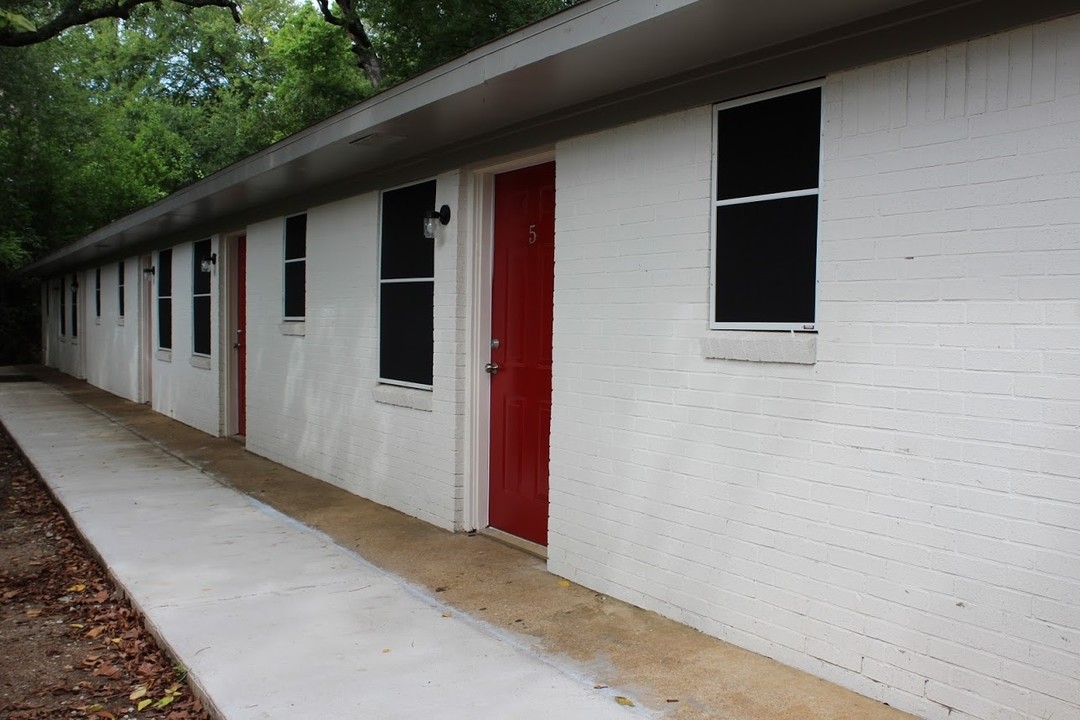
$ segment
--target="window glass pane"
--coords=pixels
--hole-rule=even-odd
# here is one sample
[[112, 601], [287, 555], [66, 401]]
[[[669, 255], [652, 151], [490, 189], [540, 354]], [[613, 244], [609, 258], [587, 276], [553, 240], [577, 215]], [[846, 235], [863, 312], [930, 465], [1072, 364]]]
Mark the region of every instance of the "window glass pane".
[[433, 277], [434, 242], [423, 235], [423, 219], [433, 211], [435, 202], [436, 182], [434, 180], [386, 192], [382, 196], [382, 213], [381, 278], [424, 278]]
[[209, 260], [211, 253], [211, 240], [204, 240], [193, 243], [193, 294], [206, 294], [210, 293], [212, 272], [206, 272], [202, 270], [202, 264], [204, 260]]
[[285, 222], [285, 260], [294, 259], [306, 257], [306, 214], [303, 214], [287, 218]]
[[158, 298], [158, 347], [165, 349], [172, 349], [172, 302], [170, 298]]
[[59, 305], [60, 311], [60, 331], [61, 335], [66, 335], [66, 309], [67, 305], [66, 298], [66, 282], [64, 278], [61, 278], [60, 283], [60, 301]]
[[818, 188], [821, 115], [821, 88], [814, 88], [719, 111], [717, 120], [717, 200]]
[[381, 285], [380, 312], [380, 378], [431, 386], [433, 379], [433, 281], [414, 283], [390, 283]]
[[71, 287], [71, 333], [72, 337], [78, 337], [78, 283], [77, 276], [73, 276]]
[[123, 317], [125, 313], [125, 290], [124, 286], [125, 282], [125, 266], [123, 261], [118, 263], [118, 313], [120, 317]]
[[305, 317], [306, 262], [302, 261], [285, 263], [284, 270], [285, 293], [284, 312], [286, 318], [300, 318]]
[[97, 268], [95, 271], [95, 317], [101, 317], [101, 269]]
[[715, 297], [715, 322], [813, 323], [816, 270], [817, 195], [717, 207], [717, 239]]
[[171, 283], [171, 271], [172, 267], [171, 262], [172, 254], [171, 250], [160, 250], [158, 264], [156, 272], [159, 296], [171, 296], [172, 292]]
[[209, 355], [211, 351], [211, 299], [209, 295], [201, 295], [193, 298], [193, 352], [198, 354]]

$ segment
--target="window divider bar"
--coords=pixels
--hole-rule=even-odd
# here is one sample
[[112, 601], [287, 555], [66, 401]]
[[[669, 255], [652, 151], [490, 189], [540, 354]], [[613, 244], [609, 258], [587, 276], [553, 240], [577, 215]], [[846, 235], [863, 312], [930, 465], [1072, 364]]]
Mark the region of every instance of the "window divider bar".
[[719, 207], [767, 201], [797, 197], [802, 197], [819, 194], [820, 189], [816, 187], [806, 189], [765, 194], [761, 195], [731, 198], [715, 201], [715, 206]]

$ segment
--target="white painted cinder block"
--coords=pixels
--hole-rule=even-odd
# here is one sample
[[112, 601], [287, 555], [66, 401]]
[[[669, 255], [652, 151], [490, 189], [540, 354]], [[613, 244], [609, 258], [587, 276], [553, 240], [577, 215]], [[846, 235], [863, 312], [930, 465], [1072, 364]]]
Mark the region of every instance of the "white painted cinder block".
[[[209, 358], [195, 356], [193, 352], [192, 303], [193, 271], [192, 260], [193, 242], [173, 246], [172, 254], [172, 351], [156, 350], [152, 360], [152, 405], [153, 409], [214, 436], [221, 434], [220, 367], [222, 353], [219, 323], [221, 302], [217, 274], [222, 266], [215, 266], [211, 294], [211, 353]], [[158, 317], [157, 288], [155, 279], [152, 293], [153, 317], [153, 348], [158, 348]], [[212, 252], [222, 255], [217, 237], [212, 239]], [[157, 265], [160, 258], [155, 251], [153, 262]]]
[[779, 347], [775, 338], [708, 332], [711, 109], [700, 108], [562, 142], [559, 148], [549, 567], [555, 572], [928, 718], [1080, 717], [1080, 373], [1080, 15], [832, 76], [827, 79], [816, 358], [804, 347]]
[[138, 401], [139, 337], [139, 299], [140, 273], [137, 258], [128, 258], [124, 264], [124, 315], [120, 316], [118, 283], [119, 263], [115, 262], [101, 266], [100, 310], [98, 314], [96, 278], [95, 268], [85, 272], [87, 302], [85, 336], [87, 340], [85, 373], [87, 382], [129, 400]]
[[[248, 352], [247, 447], [252, 451], [361, 495], [448, 529], [461, 526], [462, 482], [460, 460], [463, 329], [457, 222], [443, 228], [435, 245], [435, 323], [434, 386], [431, 391], [378, 385], [379, 193], [373, 192], [307, 210], [306, 317], [303, 336], [282, 332], [283, 217], [249, 226], [247, 243], [248, 281], [247, 312]], [[437, 177], [437, 204], [458, 208], [459, 174], [449, 173]]]

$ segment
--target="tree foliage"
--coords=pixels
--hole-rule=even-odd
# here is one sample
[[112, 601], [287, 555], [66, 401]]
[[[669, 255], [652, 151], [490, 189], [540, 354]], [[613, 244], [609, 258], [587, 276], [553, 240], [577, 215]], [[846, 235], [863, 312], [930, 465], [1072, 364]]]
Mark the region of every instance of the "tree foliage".
[[[51, 2], [32, 2], [28, 0], [5, 0], [0, 10], [0, 46], [17, 47], [35, 44], [53, 38], [68, 29], [102, 19], [113, 18], [127, 19], [135, 8], [158, 0], [55, 0]], [[189, 7], [216, 7], [228, 9], [236, 21], [240, 21], [238, 5], [232, 0], [171, 0]]]
[[[391, 85], [575, 2], [571, 0], [219, 0], [217, 0], [0, 0], [0, 218], [0, 280], [20, 265], [173, 192]], [[0, 305], [0, 335], [11, 341], [0, 345], [0, 362], [26, 358], [9, 347], [36, 348], [36, 310]], [[35, 289], [0, 281], [0, 298], [36, 298]]]

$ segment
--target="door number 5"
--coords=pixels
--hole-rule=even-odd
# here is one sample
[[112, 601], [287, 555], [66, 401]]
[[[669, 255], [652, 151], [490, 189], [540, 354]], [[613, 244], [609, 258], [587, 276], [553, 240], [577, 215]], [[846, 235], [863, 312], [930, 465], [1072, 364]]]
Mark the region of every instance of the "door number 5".
[[529, 227], [529, 244], [532, 245], [537, 241], [536, 225], [532, 223]]

